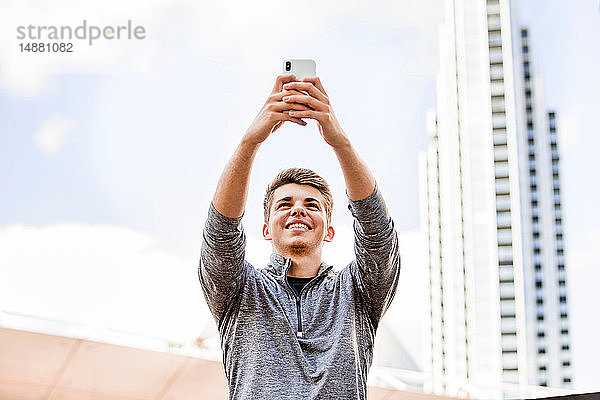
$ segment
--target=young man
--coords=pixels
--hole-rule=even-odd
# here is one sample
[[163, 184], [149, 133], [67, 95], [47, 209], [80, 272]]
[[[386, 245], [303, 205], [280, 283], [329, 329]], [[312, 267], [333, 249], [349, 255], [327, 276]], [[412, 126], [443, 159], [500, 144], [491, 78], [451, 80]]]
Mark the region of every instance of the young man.
[[[203, 236], [199, 277], [210, 310], [216, 320], [222, 344], [224, 366], [231, 399], [367, 399], [367, 373], [372, 361], [374, 337], [379, 322], [392, 300], [397, 286], [400, 263], [395, 229], [373, 177], [354, 149], [338, 123], [320, 80], [312, 77], [296, 82], [294, 75], [278, 76], [271, 95], [246, 133], [220, 178], [209, 212]], [[307, 125], [303, 118], [316, 119], [322, 137], [334, 150], [344, 175], [350, 210], [355, 219], [355, 260], [338, 273], [320, 259], [323, 242], [333, 240], [334, 232], [331, 223], [332, 199], [327, 183], [318, 175], [307, 169], [293, 168], [282, 172], [268, 188], [264, 203], [265, 210], [264, 239], [272, 241], [273, 253], [266, 269], [256, 269], [244, 259], [245, 237], [241, 223], [247, 196], [251, 167], [260, 144], [286, 121]]]

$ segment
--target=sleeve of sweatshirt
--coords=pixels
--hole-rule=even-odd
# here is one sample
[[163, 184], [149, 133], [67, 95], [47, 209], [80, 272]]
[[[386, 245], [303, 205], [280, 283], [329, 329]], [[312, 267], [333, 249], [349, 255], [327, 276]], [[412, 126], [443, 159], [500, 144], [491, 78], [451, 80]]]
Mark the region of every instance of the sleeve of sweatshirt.
[[230, 314], [241, 292], [246, 281], [250, 265], [245, 262], [245, 249], [246, 239], [241, 222], [242, 218], [229, 218], [219, 213], [211, 203], [203, 234], [200, 262], [198, 272], [199, 278], [208, 306], [216, 321], [220, 332], [224, 320]]
[[392, 301], [397, 287], [400, 269], [400, 260], [397, 234], [392, 220], [389, 215], [384, 201], [377, 187], [373, 193], [363, 200], [353, 200], [349, 198], [349, 208], [354, 218], [354, 245], [356, 260], [350, 266], [352, 275], [374, 329], [378, 326], [380, 320]]

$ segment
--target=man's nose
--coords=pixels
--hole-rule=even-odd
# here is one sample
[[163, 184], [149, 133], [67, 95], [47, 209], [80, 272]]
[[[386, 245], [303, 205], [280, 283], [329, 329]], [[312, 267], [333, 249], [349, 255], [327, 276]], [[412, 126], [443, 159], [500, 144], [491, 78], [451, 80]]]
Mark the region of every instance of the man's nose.
[[291, 211], [291, 215], [299, 215], [306, 216], [306, 212], [305, 208], [301, 205], [299, 204], [295, 204], [297, 205], [294, 205]]

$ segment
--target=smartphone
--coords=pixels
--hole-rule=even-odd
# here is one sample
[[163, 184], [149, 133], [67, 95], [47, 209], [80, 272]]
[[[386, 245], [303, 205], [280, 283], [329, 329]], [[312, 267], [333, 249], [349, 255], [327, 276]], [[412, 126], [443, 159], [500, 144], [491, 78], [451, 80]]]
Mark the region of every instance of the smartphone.
[[308, 59], [295, 59], [291, 60], [285, 60], [283, 63], [283, 74], [294, 74], [298, 80], [308, 77], [316, 77], [316, 64], [314, 60]]

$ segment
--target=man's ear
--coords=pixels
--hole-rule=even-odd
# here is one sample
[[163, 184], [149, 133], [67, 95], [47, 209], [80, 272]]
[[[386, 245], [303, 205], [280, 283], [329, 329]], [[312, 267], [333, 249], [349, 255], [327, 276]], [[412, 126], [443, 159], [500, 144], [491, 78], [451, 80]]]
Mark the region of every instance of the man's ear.
[[330, 226], [327, 229], [327, 233], [323, 240], [326, 242], [330, 242], [333, 240], [335, 233], [334, 227]]
[[268, 225], [266, 224], [267, 223], [263, 224], [263, 230], [262, 228], [263, 238], [266, 240], [272, 240], [271, 234], [270, 234]]

